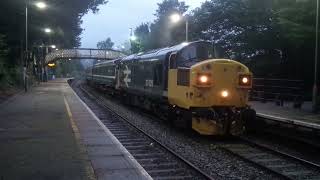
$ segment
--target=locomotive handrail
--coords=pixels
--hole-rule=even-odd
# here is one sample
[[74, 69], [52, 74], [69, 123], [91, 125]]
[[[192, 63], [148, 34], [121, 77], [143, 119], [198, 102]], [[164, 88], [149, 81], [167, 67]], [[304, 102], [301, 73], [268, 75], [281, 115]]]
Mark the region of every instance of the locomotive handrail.
[[92, 59], [107, 60], [111, 60], [126, 56], [125, 55], [125, 54], [120, 51], [109, 49], [95, 49], [83, 48], [80, 48], [76, 49], [63, 49], [52, 52], [46, 55], [45, 60], [46, 64], [55, 61], [59, 59]]

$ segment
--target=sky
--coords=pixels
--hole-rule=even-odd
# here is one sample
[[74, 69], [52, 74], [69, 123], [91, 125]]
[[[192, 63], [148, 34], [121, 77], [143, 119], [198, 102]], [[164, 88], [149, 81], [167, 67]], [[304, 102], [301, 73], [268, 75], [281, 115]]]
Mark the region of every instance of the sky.
[[[154, 14], [157, 8], [157, 3], [163, 2], [160, 0], [110, 0], [107, 4], [99, 6], [100, 10], [98, 13], [94, 14], [91, 11], [82, 18], [83, 22], [81, 26], [84, 30], [81, 36], [81, 47], [86, 48], [96, 48], [96, 43], [109, 37], [110, 37], [115, 44], [115, 46], [120, 45], [125, 42], [129, 38], [130, 32], [129, 28], [134, 28], [144, 22], [152, 22], [155, 18]], [[189, 10], [193, 9], [200, 6], [205, 0], [182, 0], [189, 6]]]

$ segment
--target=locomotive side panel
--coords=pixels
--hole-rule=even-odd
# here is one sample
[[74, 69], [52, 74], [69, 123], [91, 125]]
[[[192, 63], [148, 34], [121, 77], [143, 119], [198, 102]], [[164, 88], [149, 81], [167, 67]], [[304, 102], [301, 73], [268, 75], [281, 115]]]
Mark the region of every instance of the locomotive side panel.
[[145, 96], [154, 99], [161, 98], [163, 94], [163, 88], [164, 84], [163, 75], [163, 65], [161, 60], [157, 59], [147, 59], [143, 60], [138, 60], [126, 61], [122, 62], [119, 67], [120, 73], [119, 81], [120, 79], [120, 88], [124, 89], [126, 92], [138, 95], [139, 96]]

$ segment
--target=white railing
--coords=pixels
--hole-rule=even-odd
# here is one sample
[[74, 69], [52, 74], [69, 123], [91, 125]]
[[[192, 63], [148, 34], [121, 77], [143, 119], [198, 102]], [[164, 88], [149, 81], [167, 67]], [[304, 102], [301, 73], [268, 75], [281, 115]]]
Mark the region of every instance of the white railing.
[[119, 51], [106, 49], [107, 50], [99, 49], [61, 49], [63, 50], [59, 50], [49, 53], [45, 58], [46, 63], [52, 62], [57, 60], [60, 59], [93, 59], [110, 60], [119, 58], [124, 56], [126, 55]]

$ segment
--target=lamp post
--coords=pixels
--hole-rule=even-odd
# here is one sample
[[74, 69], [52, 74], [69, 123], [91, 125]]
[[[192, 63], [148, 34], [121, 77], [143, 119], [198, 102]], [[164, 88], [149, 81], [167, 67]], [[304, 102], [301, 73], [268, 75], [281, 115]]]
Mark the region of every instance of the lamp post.
[[316, 112], [317, 110], [317, 98], [318, 92], [317, 94], [318, 88], [317, 89], [318, 73], [318, 42], [318, 37], [319, 19], [319, 0], [317, 0], [316, 13], [316, 32], [315, 53], [315, 57], [314, 62], [315, 60], [314, 73], [314, 78], [313, 93], [313, 97], [312, 101], [313, 107], [313, 111]]
[[133, 49], [133, 42], [137, 40], [137, 37], [134, 35], [133, 28], [130, 28], [130, 46], [132, 47], [130, 47], [132, 54], [134, 52]]
[[44, 55], [42, 60], [41, 75], [42, 78], [41, 78], [43, 82], [47, 82], [48, 80], [48, 67], [46, 65], [45, 60], [45, 56], [50, 52], [51, 52], [56, 49], [56, 45], [44, 45], [40, 47], [46, 48], [45, 49], [45, 55]]
[[189, 40], [188, 35], [189, 37], [188, 33], [189, 35], [189, 21], [187, 16], [183, 16], [177, 13], [175, 13], [170, 16], [171, 22], [176, 23], [180, 21], [182, 19], [186, 20], [185, 21], [185, 34], [186, 36], [185, 39], [187, 43]]
[[[25, 0], [25, 59], [23, 71], [23, 75], [24, 87], [26, 93], [28, 88], [27, 81], [27, 67], [29, 55], [28, 50], [28, 8], [29, 0]], [[45, 9], [47, 7], [45, 3], [43, 2], [39, 2], [35, 3], [35, 6], [40, 9]]]

